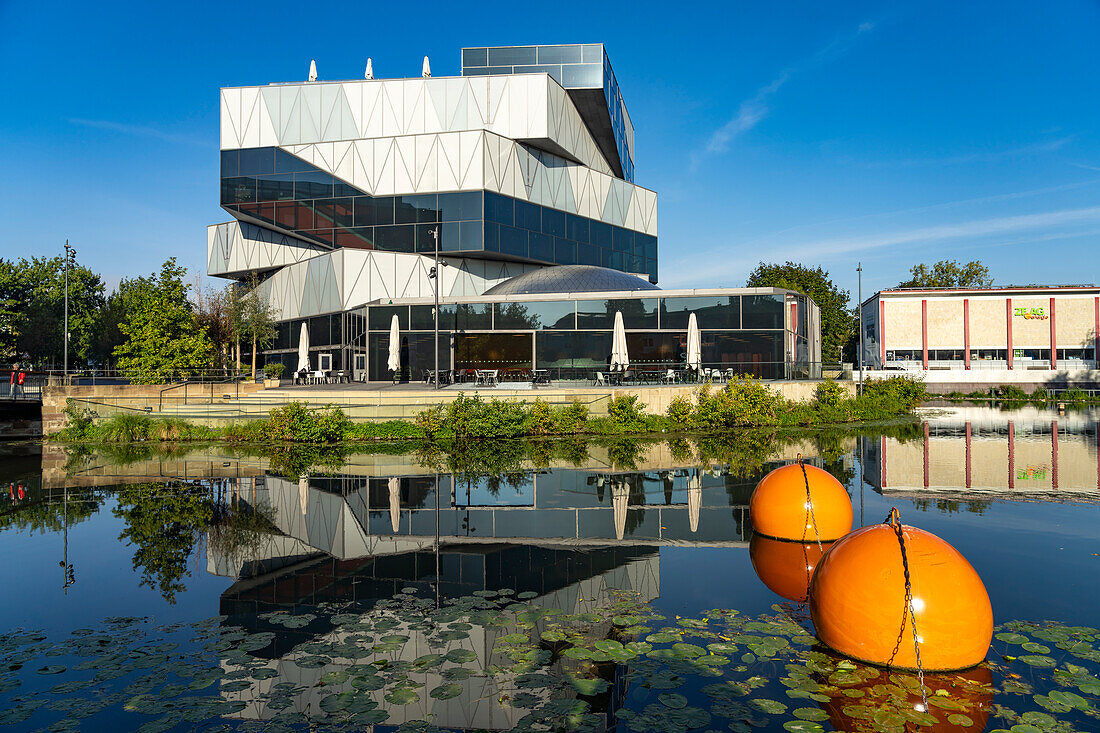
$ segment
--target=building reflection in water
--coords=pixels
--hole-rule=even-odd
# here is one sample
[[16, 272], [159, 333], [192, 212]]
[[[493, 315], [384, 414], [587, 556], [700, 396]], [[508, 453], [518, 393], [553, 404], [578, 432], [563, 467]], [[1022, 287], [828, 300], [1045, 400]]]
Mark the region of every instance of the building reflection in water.
[[884, 495], [891, 495], [1026, 498], [1100, 499], [1100, 444], [1096, 416], [1090, 412], [1059, 413], [1028, 407], [1010, 413], [986, 406], [950, 409], [925, 421], [922, 436], [915, 439], [899, 439], [885, 436], [861, 439], [866, 482]]
[[[303, 613], [326, 607], [348, 607], [358, 613], [388, 614], [387, 604], [378, 602], [408, 591], [440, 603], [485, 591], [511, 590], [540, 606], [578, 614], [608, 606], [616, 590], [630, 592], [647, 602], [659, 597], [661, 545], [744, 546], [749, 535], [747, 502], [758, 475], [736, 477], [725, 469], [688, 467], [635, 472], [583, 469], [532, 470], [504, 476], [401, 475], [391, 476], [344, 474], [295, 478], [267, 475], [230, 479], [231, 501], [253, 508], [265, 526], [249, 542], [207, 548], [208, 571], [235, 579], [221, 597], [221, 612], [230, 624], [276, 633], [272, 644], [252, 654], [272, 670], [271, 676], [222, 694], [247, 705], [236, 717], [266, 721], [277, 714], [267, 695], [275, 684], [288, 682], [308, 688], [293, 700], [295, 711], [320, 715], [319, 700], [343, 687], [313, 685], [326, 674], [363, 661], [338, 659], [314, 669], [297, 666], [312, 641], [340, 642], [346, 634], [319, 615], [302, 628], [287, 629], [260, 618], [271, 611]], [[499, 696], [531, 691], [502, 689], [490, 676], [469, 678], [460, 697], [438, 701], [425, 694], [413, 705], [390, 705], [379, 692], [377, 701], [390, 715], [387, 726], [428, 717], [443, 728], [508, 729], [528, 712], [525, 708], [499, 705]], [[508, 663], [496, 648], [497, 639], [523, 629], [473, 626], [467, 639], [449, 643], [477, 654], [473, 669]], [[410, 661], [441, 650], [429, 645], [425, 632], [403, 624], [391, 632], [410, 637], [393, 659]], [[610, 723], [626, 692], [623, 669], [617, 669], [603, 711]], [[444, 682], [437, 669], [421, 680], [427, 691]], [[222, 664], [228, 673], [239, 670], [228, 658]]]

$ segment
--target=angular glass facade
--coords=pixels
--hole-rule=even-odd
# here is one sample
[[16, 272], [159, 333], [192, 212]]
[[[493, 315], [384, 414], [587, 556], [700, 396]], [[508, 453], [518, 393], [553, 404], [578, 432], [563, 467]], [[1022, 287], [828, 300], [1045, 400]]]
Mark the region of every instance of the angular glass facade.
[[[657, 295], [650, 297], [528, 300], [501, 302], [445, 303], [440, 308], [440, 368], [509, 370], [518, 375], [533, 368], [551, 370], [554, 379], [591, 380], [596, 371], [608, 371], [615, 314], [622, 312], [632, 368], [652, 375], [683, 367], [686, 358], [688, 317], [694, 312], [701, 334], [703, 366], [771, 379], [806, 375], [817, 367], [806, 362], [806, 335], [797, 333], [798, 321], [787, 322], [785, 308], [791, 307], [793, 317], [808, 308], [808, 297], [796, 294], [725, 294], [718, 296]], [[307, 319], [311, 346], [332, 352], [333, 368], [353, 371], [374, 382], [392, 378], [386, 367], [391, 319], [397, 315], [401, 333], [402, 378], [416, 380], [433, 367], [432, 329], [434, 325], [433, 306], [416, 304], [359, 307], [349, 312]], [[274, 351], [268, 352], [268, 361], [282, 360], [290, 371], [296, 366], [296, 346], [302, 320], [281, 322]]]
[[[579, 92], [595, 90], [603, 94], [602, 108], [597, 116], [586, 104], [577, 105], [597, 140], [619, 177], [630, 182], [634, 182], [634, 130], [609, 59], [602, 44], [576, 45], [566, 45], [463, 48], [461, 53], [462, 75], [467, 76], [546, 73], [575, 97], [584, 97]], [[615, 156], [607, 156], [608, 152], [614, 152]]]
[[221, 151], [221, 204], [227, 211], [263, 226], [274, 227], [300, 238], [330, 246], [412, 253], [433, 253], [438, 235], [440, 251], [456, 254], [494, 253], [507, 259], [543, 264], [594, 265], [631, 273], [648, 274], [652, 283], [657, 281], [657, 237], [487, 191], [448, 192], [375, 198], [281, 149], [272, 147]]

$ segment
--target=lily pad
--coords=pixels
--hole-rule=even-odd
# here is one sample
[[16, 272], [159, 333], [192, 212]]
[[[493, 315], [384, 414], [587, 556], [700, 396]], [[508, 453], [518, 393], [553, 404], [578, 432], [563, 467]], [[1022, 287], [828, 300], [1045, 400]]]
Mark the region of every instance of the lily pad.
[[450, 682], [434, 688], [429, 692], [429, 696], [435, 699], [445, 700], [454, 698], [461, 694], [463, 690], [462, 686], [454, 682]]
[[591, 696], [600, 694], [607, 690], [609, 686], [608, 682], [601, 678], [586, 678], [570, 676], [569, 681], [578, 694], [585, 696]]
[[662, 693], [658, 695], [658, 700], [667, 707], [675, 709], [684, 709], [687, 705], [687, 698], [680, 694], [676, 693]]

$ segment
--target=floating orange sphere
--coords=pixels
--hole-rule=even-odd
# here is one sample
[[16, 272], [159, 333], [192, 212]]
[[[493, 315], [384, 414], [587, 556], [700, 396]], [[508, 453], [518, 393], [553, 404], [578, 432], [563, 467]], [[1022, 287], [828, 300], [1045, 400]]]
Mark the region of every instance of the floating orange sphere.
[[[778, 539], [804, 542], [833, 541], [845, 536], [852, 528], [853, 511], [850, 499], [842, 484], [826, 471], [810, 465], [795, 463], [775, 469], [765, 476], [756, 486], [750, 500], [750, 515], [754, 532]], [[807, 501], [807, 483], [809, 496]]]
[[[906, 610], [905, 583], [901, 546], [894, 524], [881, 524], [858, 529], [833, 545], [815, 569], [810, 588], [810, 612], [818, 638], [834, 650], [861, 661], [903, 669], [917, 668], [912, 621]], [[929, 532], [900, 524], [904, 538], [912, 592], [911, 611], [919, 641], [921, 664], [925, 670], [948, 671], [973, 667], [984, 660], [992, 638], [993, 619], [990, 601], [982, 580], [967, 560], [954, 547]]]
[[810, 581], [814, 568], [832, 543], [800, 543], [778, 540], [754, 533], [750, 539], [749, 548], [750, 560], [760, 580], [771, 590], [780, 596], [798, 602], [807, 600]]

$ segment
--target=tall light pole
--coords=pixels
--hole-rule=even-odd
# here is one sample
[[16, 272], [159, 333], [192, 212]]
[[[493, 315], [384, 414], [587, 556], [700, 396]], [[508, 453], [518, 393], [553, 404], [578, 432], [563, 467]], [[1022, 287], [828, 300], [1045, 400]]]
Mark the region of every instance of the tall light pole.
[[71, 266], [75, 264], [76, 249], [70, 246], [67, 239], [64, 246], [65, 253], [63, 267], [64, 265], [64, 348], [63, 369], [64, 381], [67, 382], [68, 372], [69, 330], [68, 320], [69, 304], [69, 270]]
[[862, 288], [861, 283], [862, 271], [861, 262], [857, 262], [857, 278], [858, 282], [857, 299], [858, 318], [857, 351], [857, 355], [859, 370], [858, 393], [862, 395], [863, 379], [863, 323], [862, 300]]
[[434, 379], [434, 388], [438, 390], [440, 386], [439, 379], [439, 294], [440, 269], [441, 265], [439, 258], [439, 225], [430, 230], [434, 240], [434, 264], [430, 271], [429, 276], [433, 281], [434, 289]]

